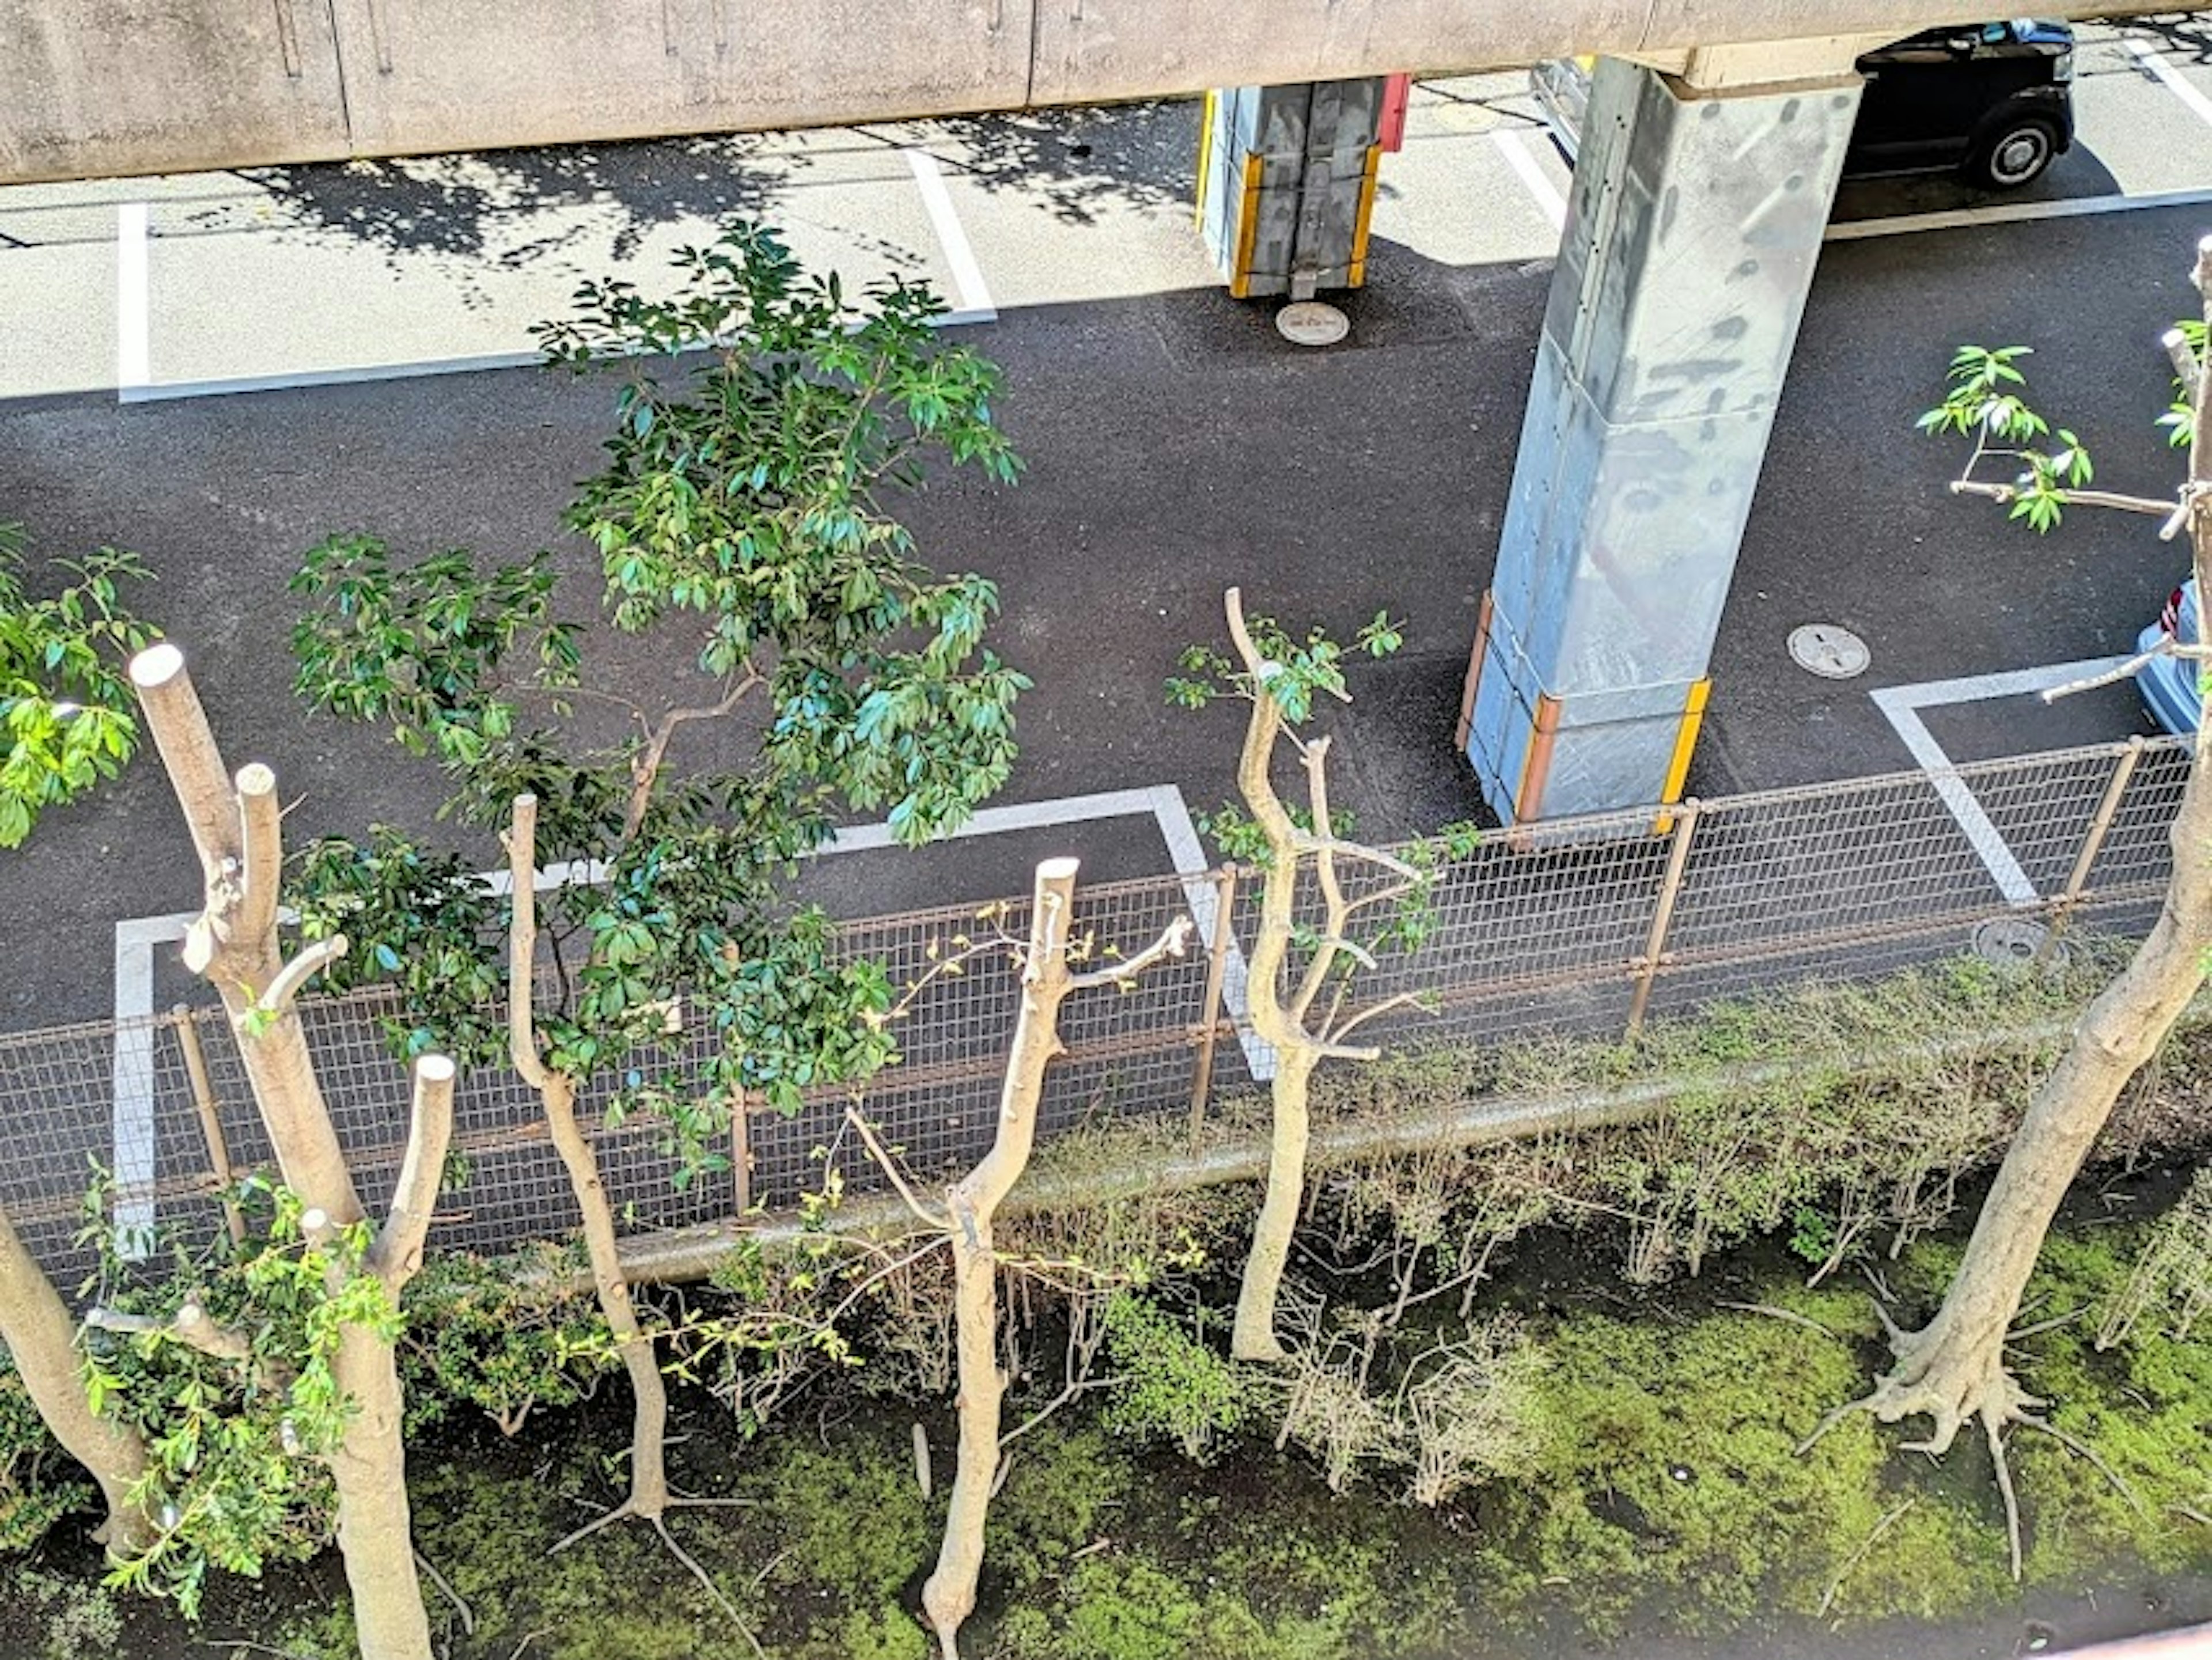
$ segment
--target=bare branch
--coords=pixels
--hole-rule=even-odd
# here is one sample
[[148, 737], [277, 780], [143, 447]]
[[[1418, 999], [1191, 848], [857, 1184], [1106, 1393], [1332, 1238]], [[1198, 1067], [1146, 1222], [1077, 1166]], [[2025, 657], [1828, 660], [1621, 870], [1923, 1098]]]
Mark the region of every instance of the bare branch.
[[2038, 695], [2046, 705], [2065, 697], [2099, 689], [2124, 679], [2131, 678], [2153, 660], [2172, 654], [2172, 638], [2169, 635], [2156, 645], [2131, 657], [2111, 669], [2094, 675], [2076, 679], [2044, 690]]
[[282, 968], [253, 1004], [253, 1012], [276, 1017], [287, 1012], [299, 993], [317, 972], [346, 955], [350, 945], [344, 934], [337, 934], [309, 943]]
[[518, 794], [512, 802], [510, 827], [502, 838], [507, 850], [513, 906], [509, 933], [509, 1045], [511, 1061], [526, 1083], [542, 1091], [548, 1086], [550, 1075], [538, 1051], [532, 1006], [532, 972], [537, 931], [535, 907], [535, 830], [537, 801], [533, 794]]
[[857, 1110], [848, 1107], [847, 1116], [861, 1138], [867, 1149], [911, 1212], [926, 1226], [938, 1232], [950, 1232], [953, 1225], [949, 1213], [932, 1213], [917, 1199], [902, 1173]]
[[433, 1218], [451, 1136], [456, 1067], [451, 1057], [428, 1053], [417, 1058], [413, 1069], [413, 1094], [410, 1133], [387, 1218], [368, 1256], [367, 1263], [395, 1297], [420, 1267], [426, 1235]]
[[170, 1319], [128, 1314], [96, 1305], [86, 1313], [85, 1324], [94, 1329], [125, 1335], [153, 1335], [167, 1338], [216, 1359], [242, 1364], [253, 1359], [251, 1341], [244, 1334], [215, 1322], [198, 1303], [187, 1300]]
[[1189, 916], [1178, 916], [1152, 945], [1133, 957], [1102, 970], [1069, 976], [1068, 986], [1073, 990], [1128, 982], [1158, 962], [1168, 958], [1184, 958], [1194, 927]]
[[1297, 832], [1292, 838], [1297, 853], [1318, 855], [1326, 852], [1380, 866], [1417, 885], [1425, 879], [1418, 868], [1384, 851], [1359, 843]]
[[[2066, 488], [2057, 492], [2067, 505], [2102, 508], [2166, 519], [2177, 510], [2173, 502], [2104, 491]], [[1960, 478], [1953, 481], [1948, 488], [1954, 494], [1978, 496], [2002, 505], [2017, 500], [2021, 493], [2016, 485]]]
[[240, 822], [242, 877], [240, 901], [230, 929], [240, 942], [258, 942], [271, 938], [276, 921], [282, 867], [281, 808], [273, 770], [255, 762], [240, 769], [234, 780]]
[[1407, 992], [1396, 994], [1356, 1014], [1352, 1018], [1327, 1034], [1331, 1043], [1339, 1043], [1362, 1025], [1383, 1014], [1405, 1006], [1420, 1006], [1423, 992]]
[[625, 843], [634, 836], [642, 822], [667, 749], [679, 725], [689, 722], [719, 718], [730, 713], [750, 691], [763, 683], [757, 668], [748, 662], [741, 677], [716, 705], [702, 708], [681, 708], [667, 711], [647, 735], [646, 747], [632, 767], [633, 787], [620, 839]]

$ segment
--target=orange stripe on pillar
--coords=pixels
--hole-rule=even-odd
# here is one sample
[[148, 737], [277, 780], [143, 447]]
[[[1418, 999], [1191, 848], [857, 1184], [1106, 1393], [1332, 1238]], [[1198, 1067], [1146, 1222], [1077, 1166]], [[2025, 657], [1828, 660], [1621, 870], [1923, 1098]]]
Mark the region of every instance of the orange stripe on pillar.
[[1492, 592], [1486, 590], [1480, 606], [1478, 624], [1463, 690], [1455, 739], [1460, 753], [1465, 754], [1470, 738], [1473, 711], [1491, 633], [1494, 602]]
[[1563, 706], [1561, 700], [1548, 694], [1538, 695], [1532, 732], [1520, 784], [1513, 804], [1516, 821], [1525, 822], [1537, 818], [1552, 759]]

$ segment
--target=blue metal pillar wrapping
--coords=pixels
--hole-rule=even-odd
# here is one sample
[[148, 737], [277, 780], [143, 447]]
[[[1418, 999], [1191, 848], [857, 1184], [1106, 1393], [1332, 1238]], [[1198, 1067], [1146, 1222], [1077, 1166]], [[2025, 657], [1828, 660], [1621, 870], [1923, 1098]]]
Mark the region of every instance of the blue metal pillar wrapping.
[[1492, 806], [1507, 824], [1677, 800], [1707, 692], [1706, 669], [1859, 100], [1857, 78], [1710, 94], [1622, 60], [1601, 59], [1593, 80], [1560, 254], [1553, 280], [1492, 588], [1485, 599], [1459, 738]]

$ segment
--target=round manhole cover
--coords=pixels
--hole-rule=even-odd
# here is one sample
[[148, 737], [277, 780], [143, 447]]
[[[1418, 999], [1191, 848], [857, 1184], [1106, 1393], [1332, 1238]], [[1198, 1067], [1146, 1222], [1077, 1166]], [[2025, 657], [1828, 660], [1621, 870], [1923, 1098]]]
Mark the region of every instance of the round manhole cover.
[[1485, 103], [1453, 100], [1430, 106], [1427, 113], [1437, 126], [1447, 131], [1462, 134], [1489, 132], [1499, 125], [1499, 116], [1496, 110]]
[[1818, 676], [1838, 679], [1853, 678], [1863, 672], [1870, 664], [1870, 651], [1863, 639], [1838, 624], [1813, 623], [1795, 628], [1788, 637], [1788, 649], [1796, 664]]
[[1274, 321], [1279, 333], [1291, 343], [1307, 347], [1325, 347], [1337, 344], [1346, 338], [1350, 328], [1349, 319], [1342, 310], [1322, 301], [1304, 301], [1289, 304], [1278, 313]]
[[2047, 925], [2024, 918], [1996, 918], [1983, 924], [1974, 931], [1973, 947], [1977, 956], [2002, 966], [2026, 966], [2040, 959], [2063, 963], [2066, 952], [2063, 944], [2054, 940]]

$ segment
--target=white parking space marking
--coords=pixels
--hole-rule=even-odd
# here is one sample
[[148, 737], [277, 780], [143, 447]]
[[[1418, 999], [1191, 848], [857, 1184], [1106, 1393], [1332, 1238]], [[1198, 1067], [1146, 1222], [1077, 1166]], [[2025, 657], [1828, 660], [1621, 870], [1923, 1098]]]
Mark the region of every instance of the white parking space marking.
[[1521, 131], [1500, 130], [1492, 135], [1496, 145], [1555, 231], [1565, 228], [1567, 212], [1567, 203], [1541, 167]]
[[1832, 241], [1911, 234], [1988, 224], [2036, 222], [2212, 203], [2212, 189], [2191, 189], [2133, 196], [2112, 195], [2035, 202], [1992, 204], [1987, 206], [1831, 223], [1824, 239]]
[[927, 151], [910, 148], [903, 152], [912, 170], [941, 249], [951, 271], [963, 320], [994, 321], [997, 314], [975, 253], [955, 210], [937, 159]]
[[[155, 1165], [153, 1013], [155, 948], [181, 941], [198, 912], [120, 921], [115, 927], [115, 1030], [112, 1052], [115, 1189], [113, 1226], [117, 1252], [129, 1261], [143, 1256], [151, 1247], [155, 1220]], [[1219, 900], [1194, 820], [1178, 787], [1163, 785], [979, 810], [949, 840], [1024, 831], [1112, 818], [1150, 816], [1154, 820], [1183, 889], [1199, 940], [1214, 939]], [[1274, 1076], [1274, 1053], [1251, 1029], [1247, 1004], [1248, 968], [1233, 932], [1224, 950], [1222, 995], [1253, 1077], [1263, 1082]], [[887, 822], [842, 829], [818, 852], [818, 855], [890, 848], [896, 844]], [[560, 863], [538, 871], [538, 890], [605, 880], [605, 867], [595, 863]], [[511, 891], [507, 870], [484, 873], [478, 879], [495, 895]]]
[[2028, 907], [2039, 903], [2034, 886], [1967, 787], [1957, 775], [1951, 759], [1920, 718], [1919, 711], [1928, 708], [2034, 693], [2106, 673], [2129, 660], [2124, 655], [2009, 672], [1880, 689], [1869, 695], [1920, 765], [1929, 773], [1931, 783], [2008, 903]]
[[123, 203], [118, 209], [117, 252], [117, 383], [119, 392], [146, 385], [151, 379], [149, 244], [150, 240], [150, 208], [146, 202]]
[[2172, 65], [2158, 55], [2157, 48], [2151, 41], [2131, 37], [2124, 42], [2128, 51], [2142, 62], [2142, 65], [2201, 119], [2212, 125], [2212, 101], [2186, 81]]
[[545, 361], [538, 351], [519, 351], [426, 361], [152, 384], [125, 384], [118, 387], [118, 402], [126, 404], [177, 400], [534, 366]]

